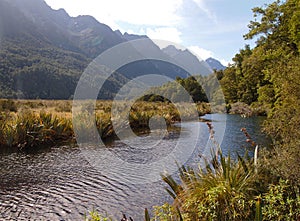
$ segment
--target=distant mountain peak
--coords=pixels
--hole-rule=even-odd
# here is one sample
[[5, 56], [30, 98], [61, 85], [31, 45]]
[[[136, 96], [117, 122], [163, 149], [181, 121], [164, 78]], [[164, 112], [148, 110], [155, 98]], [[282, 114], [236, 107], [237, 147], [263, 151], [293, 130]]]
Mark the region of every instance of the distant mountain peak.
[[65, 9], [61, 8], [60, 8], [55, 11], [63, 14], [68, 14]]
[[222, 64], [222, 63], [216, 59], [209, 57], [211, 58], [209, 58], [205, 60], [211, 68], [213, 70], [223, 70], [227, 67], [223, 65]]
[[149, 38], [147, 37], [149, 36], [143, 35], [130, 34], [126, 32], [123, 34], [123, 38], [124, 38], [128, 41], [132, 40], [136, 40], [145, 38]]
[[170, 56], [172, 57], [178, 55], [178, 54], [183, 52], [183, 50], [177, 48], [177, 47], [173, 45], [169, 45], [161, 50], [163, 50], [163, 52], [164, 52]]
[[[201, 60], [191, 52], [187, 49], [180, 49], [173, 45], [170, 45], [162, 49], [165, 53], [174, 58], [175, 57], [180, 58], [180, 60], [185, 60], [189, 59], [194, 65], [198, 65], [197, 62], [198, 59], [198, 62], [203, 63], [203, 60]], [[211, 57], [205, 60], [205, 61], [209, 67], [213, 70], [224, 70], [226, 67], [218, 60], [214, 58]], [[185, 58], [185, 59], [183, 58], [184, 56]]]
[[202, 76], [209, 75], [211, 72], [210, 68], [203, 60], [199, 60], [197, 56], [196, 56], [191, 52], [187, 49], [179, 49], [175, 46], [174, 45], [170, 45], [162, 49], [163, 52], [168, 55], [175, 60], [178, 64], [182, 65], [190, 70], [192, 75], [197, 74], [204, 75]]
[[114, 31], [118, 36], [122, 37], [123, 36], [120, 30], [116, 30]]

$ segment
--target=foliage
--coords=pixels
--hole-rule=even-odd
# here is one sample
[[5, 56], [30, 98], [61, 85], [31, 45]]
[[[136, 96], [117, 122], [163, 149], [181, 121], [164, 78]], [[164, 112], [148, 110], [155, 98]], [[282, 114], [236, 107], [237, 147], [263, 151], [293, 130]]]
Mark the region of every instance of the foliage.
[[171, 205], [167, 203], [163, 204], [165, 205], [159, 206], [155, 206], [154, 209], [154, 217], [150, 220], [170, 221], [179, 220], [183, 220], [181, 219], [180, 218], [180, 212], [177, 210]]
[[[149, 122], [158, 122], [157, 126], [164, 124], [169, 128], [172, 124], [181, 120], [198, 119], [198, 114], [201, 115], [210, 111], [209, 105], [205, 103], [199, 103], [195, 106], [195, 111], [191, 111], [190, 106], [184, 103], [176, 104], [165, 102], [162, 103], [137, 101], [128, 109], [129, 113], [125, 111], [128, 107], [128, 102], [116, 101], [114, 106], [119, 111], [119, 115], [114, 117], [115, 126], [113, 128], [111, 112], [113, 103], [110, 101], [97, 101], [95, 115], [93, 110], [94, 106], [90, 103], [84, 104], [80, 110], [79, 114], [73, 115], [73, 119], [70, 111], [72, 106], [71, 101], [65, 100], [57, 100], [53, 101], [49, 100], [0, 100], [1, 113], [0, 114], [0, 146], [8, 146], [13, 147], [26, 148], [44, 144], [47, 145], [56, 145], [56, 143], [73, 141], [74, 138], [73, 125], [74, 121], [78, 130], [76, 134], [81, 137], [81, 141], [88, 141], [95, 136], [99, 136], [103, 139], [115, 136], [115, 129], [123, 129], [131, 127], [132, 131], [139, 132], [140, 130], [147, 131], [150, 129]], [[89, 129], [93, 128], [96, 124], [97, 129], [96, 134], [91, 134]], [[11, 111], [17, 110], [16, 114]], [[164, 122], [156, 121], [163, 119]]]
[[228, 111], [232, 114], [244, 114], [250, 116], [252, 115], [252, 111], [249, 105], [246, 104], [241, 102], [237, 102], [230, 105], [230, 111]]
[[299, 146], [300, 134], [299, 128], [300, 118], [300, 102], [299, 104], [300, 96], [300, 86], [299, 84], [300, 80], [299, 76], [300, 68], [300, 58], [298, 57], [288, 59], [279, 63], [271, 71], [277, 76], [274, 80], [274, 85], [276, 85], [276, 90], [277, 98], [273, 108], [268, 117], [268, 120], [265, 125], [266, 130], [274, 139], [274, 152], [271, 156], [269, 164], [272, 169], [272, 173], [278, 175], [284, 179], [288, 179], [293, 185], [299, 186], [300, 180], [300, 166], [299, 162], [300, 152]]
[[[158, 207], [154, 207], [154, 212], [155, 216], [153, 220], [169, 220], [173, 221], [180, 220], [181, 216], [185, 220], [290, 220], [298, 220], [300, 217], [300, 195], [299, 188], [287, 180], [280, 179], [278, 182], [270, 175], [264, 166], [265, 161], [261, 158], [258, 165], [246, 156], [242, 158], [239, 155], [237, 161], [232, 161], [229, 154], [227, 158], [223, 156], [213, 136], [212, 124], [208, 124], [210, 130], [212, 142], [215, 147], [211, 152], [213, 156], [209, 159], [205, 159], [204, 167], [199, 166], [198, 171], [183, 166], [179, 168], [180, 180], [179, 184], [171, 175], [163, 175], [162, 178], [168, 185], [167, 192], [175, 199], [172, 205], [167, 203]], [[255, 145], [246, 130], [242, 129], [252, 145]]]
[[60, 112], [71, 112], [72, 110], [72, 106], [70, 102], [62, 102], [64, 103], [60, 103], [55, 107], [55, 111]]
[[[177, 77], [175, 81], [166, 83], [162, 86], [153, 88], [149, 91], [149, 95], [144, 96], [141, 100], [148, 101], [162, 101], [183, 102], [187, 102], [191, 100], [191, 98], [193, 102], [208, 102], [207, 96], [206, 95], [202, 87], [194, 76], [191, 76], [187, 78], [183, 78]], [[188, 93], [188, 97], [185, 96], [186, 93]]]
[[12, 116], [9, 114], [1, 117], [0, 140], [0, 146], [4, 146], [24, 148], [35, 146], [43, 144], [55, 144], [65, 140], [72, 139], [73, 135], [72, 125], [70, 119], [66, 119], [54, 116], [51, 113], [41, 112], [39, 114], [35, 114], [27, 111], [25, 111], [16, 116]]
[[[170, 189], [166, 189], [174, 199], [173, 210], [178, 208], [184, 220], [248, 220], [254, 218], [254, 211], [253, 207], [255, 195], [259, 192], [257, 185], [259, 178], [252, 161], [246, 157], [239, 157], [238, 161], [233, 161], [230, 156], [226, 157], [223, 155], [219, 147], [213, 138], [213, 133], [211, 130], [211, 136], [214, 147], [211, 152], [212, 154], [210, 160], [204, 158], [204, 167], [200, 165], [197, 171], [193, 169], [182, 166], [179, 171], [180, 175], [181, 184], [178, 184], [170, 175], [163, 175], [163, 180], [169, 185]], [[168, 206], [158, 208], [167, 213], [161, 216], [168, 214]], [[174, 217], [177, 214], [171, 213]]]
[[[290, 27], [299, 27], [300, 21], [293, 18], [299, 16], [300, 10], [300, 6], [299, 1], [291, 0], [276, 7], [272, 6], [278, 10], [280, 15], [277, 19], [279, 21], [273, 29], [272, 33], [268, 35], [263, 46], [271, 48], [268, 56], [273, 58], [274, 65], [269, 67], [264, 71], [268, 76], [273, 86], [274, 96], [272, 99], [273, 107], [269, 113], [265, 128], [268, 133], [274, 138], [274, 154], [270, 160], [270, 165], [273, 170], [273, 174], [277, 174], [284, 179], [288, 179], [294, 185], [299, 186], [300, 180], [300, 167], [298, 161], [300, 155], [299, 144], [300, 135], [298, 126], [300, 121], [299, 115], [300, 113], [299, 93], [300, 87], [299, 83], [300, 61], [299, 53], [300, 39]], [[293, 166], [293, 170], [289, 169]]]
[[[245, 35], [245, 39], [258, 38], [257, 45], [253, 50], [247, 44], [233, 59], [233, 64], [220, 74], [221, 82], [226, 100], [230, 103], [240, 101], [249, 104], [258, 101], [263, 104], [269, 104], [273, 106], [279, 96], [278, 89], [285, 85], [277, 84], [277, 80], [282, 79], [272, 69], [279, 68], [284, 71], [288, 69], [279, 64], [295, 58], [299, 57], [300, 40], [299, 33], [300, 21], [299, 17], [300, 11], [299, 0], [289, 0], [287, 1], [276, 1], [263, 8], [258, 7], [253, 9], [255, 20], [250, 22], [249, 27], [249, 33]], [[297, 63], [294, 67], [300, 65]], [[290, 73], [296, 73], [294, 70]], [[283, 75], [283, 79], [287, 78]]]
[[150, 217], [147, 207], [145, 210], [145, 221], [150, 221]]
[[269, 186], [269, 190], [264, 196], [262, 211], [263, 220], [270, 220], [287, 221], [298, 220], [300, 217], [300, 198], [299, 189], [294, 187], [286, 180], [281, 179], [277, 185], [272, 184]]
[[[263, 7], [258, 7], [253, 9], [254, 15], [254, 20], [249, 23], [249, 32], [245, 35], [245, 39], [257, 39], [256, 47], [252, 49], [248, 46], [241, 50], [233, 59], [233, 63], [225, 70], [218, 73], [219, 77], [226, 100], [230, 104], [237, 102], [242, 102], [247, 104], [261, 113], [266, 113], [268, 117], [265, 127], [265, 131], [273, 138], [274, 144], [269, 165], [273, 174], [281, 176], [283, 179], [287, 179], [295, 185], [300, 184], [300, 167], [296, 160], [300, 157], [299, 143], [300, 135], [299, 131], [300, 113], [300, 86], [299, 82], [300, 64], [300, 4], [299, 0], [291, 0], [283, 1], [277, 0], [270, 4]], [[295, 170], [289, 170], [292, 166]]]
[[86, 216], [85, 215], [84, 221], [113, 221], [113, 219], [108, 216], [104, 216], [100, 215], [97, 211], [93, 210], [88, 214], [90, 215]]
[[17, 106], [15, 101], [8, 99], [10, 100], [0, 100], [0, 111], [16, 112], [17, 112], [18, 107]]

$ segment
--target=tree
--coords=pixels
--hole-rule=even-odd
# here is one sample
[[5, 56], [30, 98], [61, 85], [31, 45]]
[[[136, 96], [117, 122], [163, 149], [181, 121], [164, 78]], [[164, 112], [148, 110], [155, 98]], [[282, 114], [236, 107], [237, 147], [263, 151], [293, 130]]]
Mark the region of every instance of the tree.
[[266, 131], [274, 138], [275, 148], [275, 153], [270, 162], [270, 167], [275, 175], [288, 179], [296, 186], [300, 184], [300, 167], [298, 162], [300, 155], [299, 145], [300, 135], [299, 125], [300, 121], [300, 60], [299, 52], [300, 44], [300, 0], [289, 0], [285, 1], [277, 1], [263, 8], [254, 8], [255, 18], [260, 18], [260, 21], [252, 21], [249, 26], [250, 30], [245, 39], [251, 39], [255, 37], [259, 37], [257, 45], [253, 50], [251, 57], [253, 67], [249, 70], [261, 70], [262, 83], [258, 88], [258, 100], [263, 103], [272, 104], [272, 108], [268, 115], [268, 120], [265, 127]]

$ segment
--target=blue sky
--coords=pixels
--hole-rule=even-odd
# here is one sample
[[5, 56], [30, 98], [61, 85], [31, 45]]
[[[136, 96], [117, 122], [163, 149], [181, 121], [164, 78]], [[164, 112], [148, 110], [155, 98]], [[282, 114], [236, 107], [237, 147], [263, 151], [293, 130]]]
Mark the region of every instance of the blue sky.
[[145, 34], [154, 39], [162, 39], [177, 43], [189, 49], [198, 56], [203, 59], [210, 57], [218, 58], [225, 65], [231, 62], [232, 57], [246, 44], [253, 44], [253, 42], [243, 40], [243, 35], [247, 33], [249, 21], [253, 19], [252, 8], [273, 2], [273, 0], [150, 0], [87, 0], [83, 1], [65, 0], [45, 0], [53, 9], [64, 8], [71, 16], [86, 15], [91, 15], [96, 18], [99, 22], [109, 25], [113, 30], [119, 29], [122, 33], [127, 32], [131, 34]]

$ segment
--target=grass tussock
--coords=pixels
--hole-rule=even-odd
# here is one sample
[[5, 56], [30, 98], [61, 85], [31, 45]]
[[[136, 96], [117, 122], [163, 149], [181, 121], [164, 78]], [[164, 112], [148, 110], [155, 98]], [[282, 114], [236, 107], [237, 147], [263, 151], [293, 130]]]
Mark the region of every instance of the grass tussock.
[[[128, 102], [120, 101], [115, 102], [109, 101], [97, 101], [95, 106], [91, 101], [86, 103], [80, 107], [80, 109], [74, 117], [72, 114], [72, 101], [62, 100], [0, 100], [0, 146], [5, 147], [11, 147], [26, 148], [44, 145], [55, 145], [67, 142], [74, 141], [73, 123], [76, 122], [77, 134], [82, 137], [87, 141], [94, 136], [99, 136], [103, 139], [115, 136], [115, 128], [132, 129], [133, 131], [146, 130], [150, 129], [149, 125], [150, 119], [153, 121], [163, 119], [167, 127], [182, 120], [193, 120], [206, 113], [210, 112], [209, 104], [199, 103], [194, 106], [195, 111], [191, 111], [191, 107], [184, 103], [174, 104], [166, 102], [152, 102], [138, 101], [129, 106]], [[88, 131], [96, 125], [98, 134], [92, 134]], [[161, 125], [159, 123], [153, 125]]]
[[42, 111], [38, 114], [28, 111], [23, 111], [15, 115], [7, 113], [2, 114], [0, 118], [1, 125], [0, 132], [0, 146], [16, 147], [23, 148], [31, 147], [41, 145], [53, 145], [73, 138], [73, 134], [72, 123], [70, 119], [56, 116], [51, 113], [49, 113]]

